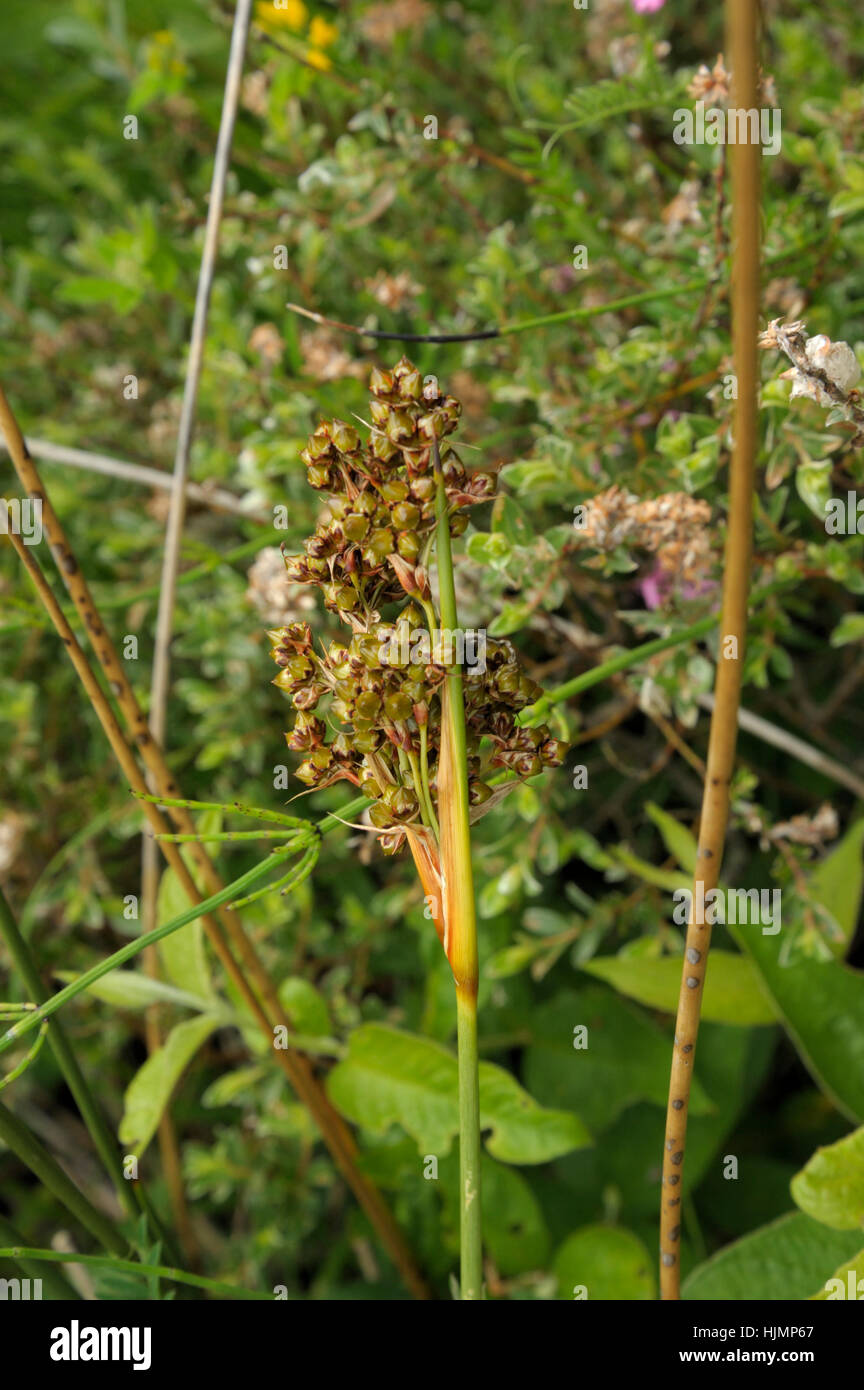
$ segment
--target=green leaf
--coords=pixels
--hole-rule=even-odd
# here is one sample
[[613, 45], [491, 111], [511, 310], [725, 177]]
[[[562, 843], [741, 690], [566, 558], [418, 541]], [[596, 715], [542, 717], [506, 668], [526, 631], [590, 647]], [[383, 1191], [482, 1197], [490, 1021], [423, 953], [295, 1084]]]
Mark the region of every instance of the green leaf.
[[[458, 1085], [456, 1056], [436, 1042], [379, 1024], [365, 1024], [354, 1030], [349, 1041], [348, 1056], [333, 1069], [326, 1084], [332, 1102], [350, 1119], [380, 1134], [397, 1123], [416, 1139], [420, 1152], [446, 1155], [458, 1130]], [[491, 1132], [486, 1143], [490, 1155], [508, 1163], [542, 1163], [591, 1141], [585, 1127], [575, 1115], [549, 1110], [538, 1105], [507, 1072], [489, 1062], [480, 1062], [480, 1125]]]
[[[748, 957], [717, 949], [711, 949], [702, 1004], [702, 1015], [706, 1020], [738, 1026], [765, 1025], [777, 1022], [777, 1013], [754, 964]], [[673, 1014], [677, 1011], [683, 961], [681, 955], [653, 958], [620, 955], [613, 957], [597, 958], [579, 965], [581, 969], [612, 985], [621, 993], [651, 1007]]]
[[119, 314], [127, 314], [140, 303], [142, 295], [139, 289], [104, 278], [92, 276], [74, 276], [65, 280], [57, 290], [58, 298], [67, 303], [85, 306], [100, 304], [108, 304]]
[[488, 627], [488, 634], [494, 637], [506, 636], [524, 627], [531, 617], [533, 610], [532, 604], [528, 602], [505, 602], [501, 606], [497, 614]]
[[123, 1114], [118, 1131], [121, 1142], [140, 1159], [158, 1126], [162, 1115], [183, 1072], [202, 1045], [222, 1021], [219, 1015], [207, 1014], [176, 1025], [167, 1036], [161, 1047], [149, 1057], [133, 1078], [125, 1093]]
[[668, 851], [676, 860], [681, 868], [691, 875], [695, 872], [698, 846], [693, 833], [656, 804], [648, 802], [645, 808], [650, 818], [658, 828]]
[[836, 848], [810, 872], [807, 878], [809, 891], [814, 900], [827, 910], [840, 929], [842, 940], [832, 944], [837, 954], [844, 954], [855, 931], [864, 887], [864, 816], [848, 830]]
[[[167, 1003], [193, 1009], [199, 1012], [212, 1010], [212, 1000], [202, 998], [133, 970], [116, 970], [107, 974], [90, 986], [86, 992], [120, 1009], [144, 1009], [155, 1003]], [[78, 978], [74, 972], [56, 971], [55, 976], [66, 984]]]
[[766, 935], [756, 928], [728, 927], [741, 948], [752, 957], [781, 1020], [804, 1063], [830, 1101], [847, 1116], [860, 1123], [864, 1120], [864, 974], [834, 959], [800, 959], [781, 964], [781, 935]]
[[653, 1262], [641, 1240], [628, 1229], [592, 1224], [574, 1232], [564, 1241], [554, 1257], [553, 1268], [558, 1281], [560, 1299], [573, 1299], [577, 1289], [590, 1301], [644, 1301], [653, 1299], [655, 1292]]
[[830, 641], [831, 647], [840, 647], [855, 642], [864, 640], [864, 613], [847, 613], [832, 631]]
[[[666, 1109], [671, 1041], [669, 1034], [609, 989], [591, 984], [577, 993], [567, 992], [542, 1005], [533, 1024], [534, 1040], [524, 1053], [524, 1076], [527, 1087], [546, 1104], [578, 1112], [594, 1133], [610, 1125], [624, 1108], [642, 1099]], [[694, 1078], [690, 1110], [697, 1115], [709, 1111], [712, 1105], [698, 1079]], [[586, 1048], [573, 1046], [582, 1037], [573, 1031], [581, 1025], [587, 1027]]]
[[694, 1270], [682, 1287], [682, 1299], [716, 1301], [765, 1300], [770, 1301], [808, 1299], [815, 1287], [829, 1278], [838, 1264], [853, 1257], [860, 1246], [860, 1234], [834, 1233], [801, 1212], [788, 1214], [733, 1243]]
[[820, 520], [825, 521], [826, 505], [832, 495], [831, 470], [832, 466], [830, 460], [824, 460], [799, 465], [795, 477], [796, 488], [801, 499], [805, 504]]
[[227, 1105], [256, 1103], [259, 1099], [254, 1092], [255, 1084], [268, 1074], [269, 1069], [262, 1065], [251, 1065], [229, 1071], [220, 1076], [206, 1089], [201, 1098], [201, 1104], [206, 1108], [215, 1108]]
[[[855, 1288], [851, 1295], [857, 1302], [864, 1298], [864, 1248], [834, 1271], [820, 1291], [811, 1295], [811, 1301], [850, 1299], [850, 1287], [849, 1274], [853, 1275]], [[839, 1286], [834, 1281], [839, 1281]]]
[[792, 1180], [791, 1191], [796, 1204], [809, 1216], [836, 1230], [861, 1229], [864, 1225], [864, 1126], [829, 1146], [819, 1148], [802, 1170]]
[[[199, 918], [158, 943], [159, 958], [165, 977], [178, 988], [213, 1001], [214, 993], [205, 952], [203, 923]], [[174, 870], [168, 867], [162, 874], [158, 893], [156, 926], [161, 926], [181, 914], [188, 905], [188, 898]], [[203, 830], [204, 816], [198, 822], [199, 830]]]
[[332, 1028], [329, 1011], [326, 1001], [317, 989], [309, 982], [298, 976], [288, 976], [281, 984], [278, 991], [279, 1000], [289, 1017], [296, 1032], [311, 1037], [328, 1035]]
[[[484, 1153], [481, 1162], [481, 1187], [483, 1203], [483, 1228], [484, 1244], [499, 1273], [505, 1277], [513, 1277], [525, 1271], [544, 1268], [549, 1255], [550, 1237], [540, 1204], [525, 1178], [515, 1169], [494, 1161]], [[448, 1188], [454, 1200], [458, 1195], [458, 1180]]]

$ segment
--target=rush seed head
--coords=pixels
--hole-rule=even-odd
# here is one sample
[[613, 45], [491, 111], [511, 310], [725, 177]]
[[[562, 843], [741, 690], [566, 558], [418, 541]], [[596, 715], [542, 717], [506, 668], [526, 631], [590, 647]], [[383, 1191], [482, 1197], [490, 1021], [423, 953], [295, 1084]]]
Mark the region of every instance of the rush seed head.
[[[350, 628], [350, 637], [317, 653], [308, 623], [270, 630], [271, 654], [279, 670], [274, 683], [290, 697], [297, 714], [287, 738], [288, 747], [304, 756], [295, 774], [309, 788], [319, 788], [345, 778], [373, 800], [369, 816], [386, 852], [395, 852], [402, 840], [401, 828], [421, 821], [424, 805], [436, 800], [441, 715], [440, 692], [452, 655], [426, 627], [431, 611], [431, 593], [425, 566], [435, 526], [435, 484], [432, 443], [437, 440], [453, 537], [468, 526], [468, 507], [493, 498], [498, 482], [492, 471], [467, 472], [448, 439], [458, 424], [462, 407], [403, 357], [389, 372], [375, 367], [370, 379], [372, 429], [365, 443], [355, 428], [338, 419], [318, 424], [301, 455], [311, 487], [328, 495], [323, 515], [300, 555], [284, 557], [290, 582], [318, 587], [328, 609]], [[465, 701], [470, 800], [476, 808], [493, 795], [486, 778], [498, 767], [525, 778], [562, 761], [565, 750], [546, 728], [518, 729], [515, 716], [543, 692], [523, 671], [511, 642], [486, 639], [485, 668], [465, 668]], [[394, 603], [402, 606], [393, 622], [381, 622], [381, 609]], [[326, 744], [327, 727], [342, 726]]]

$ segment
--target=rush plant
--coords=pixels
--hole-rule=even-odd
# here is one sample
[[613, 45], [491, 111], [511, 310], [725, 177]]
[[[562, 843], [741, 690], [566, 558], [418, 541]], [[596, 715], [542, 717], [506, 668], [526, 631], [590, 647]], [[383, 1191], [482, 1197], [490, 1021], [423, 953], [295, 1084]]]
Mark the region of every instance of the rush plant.
[[[368, 798], [368, 827], [388, 854], [408, 843], [436, 930], [453, 972], [456, 991], [459, 1080], [461, 1263], [460, 1298], [470, 1301], [482, 1298], [482, 1259], [477, 1018], [478, 960], [470, 824], [496, 798], [492, 778], [507, 779], [497, 794], [562, 762], [564, 748], [543, 723], [521, 728], [517, 716], [544, 693], [521, 669], [513, 644], [479, 634], [482, 659], [468, 665], [458, 658], [468, 645], [459, 626], [451, 540], [466, 531], [468, 508], [495, 495], [496, 476], [484, 470], [468, 472], [450, 439], [461, 415], [460, 403], [403, 357], [391, 371], [373, 370], [367, 440], [340, 419], [319, 424], [302, 454], [309, 484], [326, 497], [323, 515], [301, 554], [285, 558], [289, 580], [321, 589], [326, 607], [349, 631], [318, 650], [309, 623], [295, 623], [270, 632], [272, 656], [280, 670], [274, 683], [288, 695], [296, 712], [287, 747], [303, 756], [295, 774], [311, 790], [345, 779]], [[429, 572], [434, 559], [437, 599]]]

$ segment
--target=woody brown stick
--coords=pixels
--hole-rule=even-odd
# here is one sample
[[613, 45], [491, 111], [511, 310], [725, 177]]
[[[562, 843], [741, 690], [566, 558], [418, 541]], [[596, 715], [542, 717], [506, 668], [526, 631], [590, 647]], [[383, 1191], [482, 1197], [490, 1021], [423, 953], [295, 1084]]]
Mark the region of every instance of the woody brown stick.
[[[54, 511], [7, 400], [0, 387], [0, 424], [21, 484], [30, 497], [42, 503], [42, 524], [67, 590], [82, 619], [102, 669], [147, 769], [153, 774], [159, 796], [178, 797], [182, 794], [152, 735], [60, 523]], [[352, 1134], [321, 1088], [307, 1059], [294, 1051], [274, 1049], [276, 1060], [311, 1113], [334, 1160], [415, 1297], [428, 1299], [429, 1293], [406, 1242], [380, 1192], [357, 1168], [357, 1147]], [[201, 919], [218, 958], [253, 1012], [272, 1047], [274, 1025], [292, 1029], [270, 979], [235, 913], [222, 909], [218, 921], [212, 915]], [[61, 635], [121, 767], [134, 790], [146, 792], [146, 783], [100, 686], [37, 562], [16, 536], [11, 538], [57, 631]], [[191, 843], [188, 849], [210, 894], [224, 886], [203, 844]], [[176, 847], [163, 841], [161, 847], [192, 903], [203, 899]], [[195, 824], [184, 808], [170, 808], [173, 820], [180, 832], [195, 834]], [[152, 816], [148, 817], [157, 834], [168, 833], [172, 829], [157, 811], [159, 829]]]
[[[738, 385], [735, 406], [717, 672], [704, 785], [697, 858], [676, 1022], [663, 1155], [660, 1237], [660, 1286], [663, 1300], [680, 1298], [680, 1246], [682, 1195], [688, 1109], [712, 925], [698, 920], [693, 906], [718, 884], [728, 821], [731, 780], [734, 768], [743, 659], [745, 650], [752, 541], [752, 501], [757, 440], [757, 344], [759, 300], [760, 146], [756, 141], [731, 146], [733, 262], [731, 303], [734, 371]], [[731, 102], [738, 110], [755, 110], [758, 104], [757, 6], [750, 0], [727, 0], [726, 15], [733, 74]]]

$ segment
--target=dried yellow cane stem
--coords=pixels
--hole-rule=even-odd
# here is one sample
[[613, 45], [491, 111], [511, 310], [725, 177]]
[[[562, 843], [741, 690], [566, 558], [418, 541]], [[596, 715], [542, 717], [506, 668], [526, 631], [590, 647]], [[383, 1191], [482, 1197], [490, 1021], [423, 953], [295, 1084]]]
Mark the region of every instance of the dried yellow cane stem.
[[[718, 660], [693, 891], [675, 1033], [664, 1144], [660, 1234], [660, 1283], [663, 1300], [680, 1298], [680, 1242], [683, 1176], [688, 1109], [711, 930], [711, 924], [694, 919], [707, 914], [694, 910], [718, 883], [727, 827], [736, 745], [742, 669], [745, 649], [752, 541], [752, 502], [757, 441], [757, 347], [759, 290], [760, 168], [762, 154], [758, 141], [734, 144], [730, 150], [733, 248], [732, 295], [733, 364], [737, 383]], [[726, 0], [726, 18], [733, 74], [731, 103], [740, 111], [758, 108], [757, 6], [750, 0]]]

